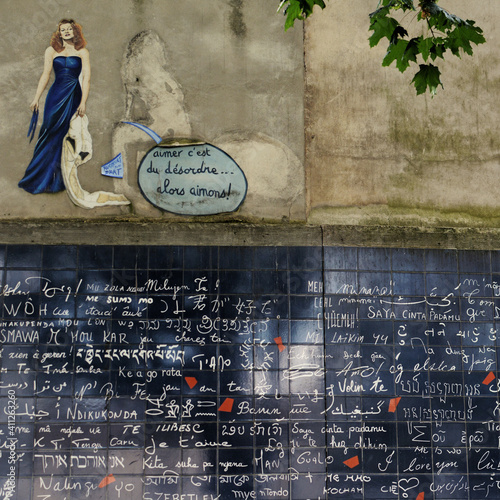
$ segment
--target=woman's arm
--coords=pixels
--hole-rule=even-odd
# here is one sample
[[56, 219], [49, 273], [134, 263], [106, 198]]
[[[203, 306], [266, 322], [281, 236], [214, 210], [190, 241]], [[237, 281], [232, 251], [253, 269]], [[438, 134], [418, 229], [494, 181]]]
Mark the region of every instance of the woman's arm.
[[90, 58], [88, 50], [84, 48], [85, 49], [81, 49], [80, 54], [82, 61], [82, 97], [81, 102], [77, 110], [78, 116], [84, 116], [86, 111], [86, 101], [87, 101], [90, 89], [90, 79], [91, 71], [90, 62]]
[[35, 97], [30, 106], [30, 110], [34, 111], [39, 109], [39, 101], [48, 83], [51, 74], [53, 58], [55, 53], [55, 51], [51, 46], [46, 49], [44, 59], [44, 68], [41, 76], [39, 81]]

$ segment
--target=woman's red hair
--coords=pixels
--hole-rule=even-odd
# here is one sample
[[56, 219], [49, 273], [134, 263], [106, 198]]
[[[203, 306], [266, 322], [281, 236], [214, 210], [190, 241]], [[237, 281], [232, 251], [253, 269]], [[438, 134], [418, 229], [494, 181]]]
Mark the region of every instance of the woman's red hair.
[[72, 19], [63, 19], [58, 23], [58, 27], [57, 31], [52, 34], [51, 45], [58, 53], [64, 50], [63, 42], [60, 33], [60, 26], [64, 24], [71, 24], [74, 34], [74, 38], [73, 40], [75, 49], [79, 50], [85, 47], [87, 43], [83, 35], [82, 27]]

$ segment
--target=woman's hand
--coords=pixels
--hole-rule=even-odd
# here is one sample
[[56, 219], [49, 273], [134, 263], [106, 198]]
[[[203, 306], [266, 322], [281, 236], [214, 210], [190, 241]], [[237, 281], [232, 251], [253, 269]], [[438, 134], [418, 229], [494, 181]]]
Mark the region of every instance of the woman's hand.
[[30, 108], [32, 112], [38, 111], [39, 107], [39, 100], [35, 98], [32, 103], [31, 102]]
[[85, 115], [86, 109], [86, 105], [83, 103], [81, 103], [77, 110], [77, 112], [78, 116], [83, 117]]

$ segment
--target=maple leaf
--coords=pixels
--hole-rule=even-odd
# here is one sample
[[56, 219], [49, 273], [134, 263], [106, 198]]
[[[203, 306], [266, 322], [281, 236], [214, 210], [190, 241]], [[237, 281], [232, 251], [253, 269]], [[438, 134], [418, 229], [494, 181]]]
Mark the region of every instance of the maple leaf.
[[431, 64], [419, 64], [420, 69], [415, 75], [412, 81], [414, 84], [418, 95], [425, 93], [428, 87], [432, 97], [436, 94], [437, 88], [440, 84], [444, 88], [440, 79], [440, 72], [439, 68]]

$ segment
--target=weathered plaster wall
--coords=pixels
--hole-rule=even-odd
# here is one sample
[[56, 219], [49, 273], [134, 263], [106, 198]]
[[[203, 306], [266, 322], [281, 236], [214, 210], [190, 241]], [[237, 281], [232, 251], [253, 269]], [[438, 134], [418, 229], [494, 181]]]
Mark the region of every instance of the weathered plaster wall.
[[[51, 0], [7, 0], [0, 6], [0, 79], [2, 87], [0, 134], [0, 219], [99, 220], [197, 222], [305, 222], [315, 225], [345, 225], [498, 228], [500, 223], [498, 188], [500, 145], [498, 136], [500, 77], [497, 0], [482, 0], [478, 3], [455, 0], [449, 8], [461, 16], [474, 18], [484, 30], [488, 43], [476, 49], [475, 57], [441, 63], [445, 88], [434, 98], [415, 95], [409, 72], [402, 75], [394, 68], [381, 68], [385, 47], [368, 48], [368, 15], [376, 6], [376, 0], [330, 1], [326, 9], [285, 33], [274, 2], [267, 0]], [[132, 201], [131, 206], [87, 210], [75, 207], [65, 193], [31, 195], [16, 187], [32, 155], [34, 143], [28, 144], [26, 134], [31, 114], [29, 109], [43, 64], [42, 54], [60, 17], [72, 17], [83, 25], [91, 53], [92, 81], [88, 110], [95, 157], [79, 169], [81, 186], [90, 191], [101, 189], [123, 193]], [[147, 124], [164, 137], [191, 135], [205, 139], [229, 153], [243, 169], [248, 179], [248, 195], [238, 212], [207, 217], [182, 217], [163, 212], [148, 203], [139, 192], [135, 176], [141, 158], [155, 144], [138, 129], [119, 123], [125, 119]], [[125, 177], [121, 181], [100, 176], [100, 166], [121, 152], [125, 160]]]
[[[279, 220], [283, 217], [304, 221], [305, 215], [303, 114], [303, 53], [301, 28], [284, 34], [281, 16], [276, 15], [276, 6], [267, 0], [182, 0], [21, 0], [4, 0], [0, 7], [0, 79], [2, 88], [0, 134], [1, 165], [0, 174], [0, 218], [90, 218], [113, 217], [135, 219], [149, 217], [184, 220], [158, 210], [144, 200], [137, 187], [136, 172], [140, 159], [154, 144], [144, 133], [118, 122], [127, 119], [149, 125], [163, 137], [192, 134], [216, 145], [222, 144], [246, 173], [249, 182], [247, 199], [237, 213], [218, 216], [215, 220], [249, 219]], [[92, 71], [91, 91], [87, 108], [94, 152], [94, 158], [78, 170], [83, 189], [125, 192], [132, 202], [130, 207], [87, 210], [75, 207], [64, 193], [31, 195], [16, 187], [31, 158], [35, 140], [30, 146], [26, 138], [31, 113], [29, 109], [43, 66], [43, 54], [60, 18], [72, 17], [83, 26], [91, 57]], [[122, 182], [100, 176], [100, 167], [120, 152], [125, 155], [127, 176]], [[143, 32], [151, 32], [158, 41], [141, 48], [139, 56], [130, 52], [130, 41]]]
[[485, 32], [487, 43], [477, 48], [473, 58], [466, 55], [455, 62], [449, 57], [440, 66], [445, 90], [440, 88], [436, 97], [416, 96], [409, 71], [402, 75], [395, 67], [381, 68], [381, 62], [387, 47], [381, 42], [379, 47], [369, 49], [368, 14], [376, 8], [376, 1], [354, 0], [348, 2], [330, 2], [324, 12], [317, 11], [305, 25], [306, 82], [306, 120], [309, 221], [314, 223], [397, 224], [409, 225], [480, 226], [498, 227], [500, 220], [499, 176], [500, 172], [500, 140], [498, 135], [500, 84], [498, 5], [497, 0], [483, 0], [473, 3], [464, 0], [442, 1], [439, 5], [462, 17], [475, 19]]

